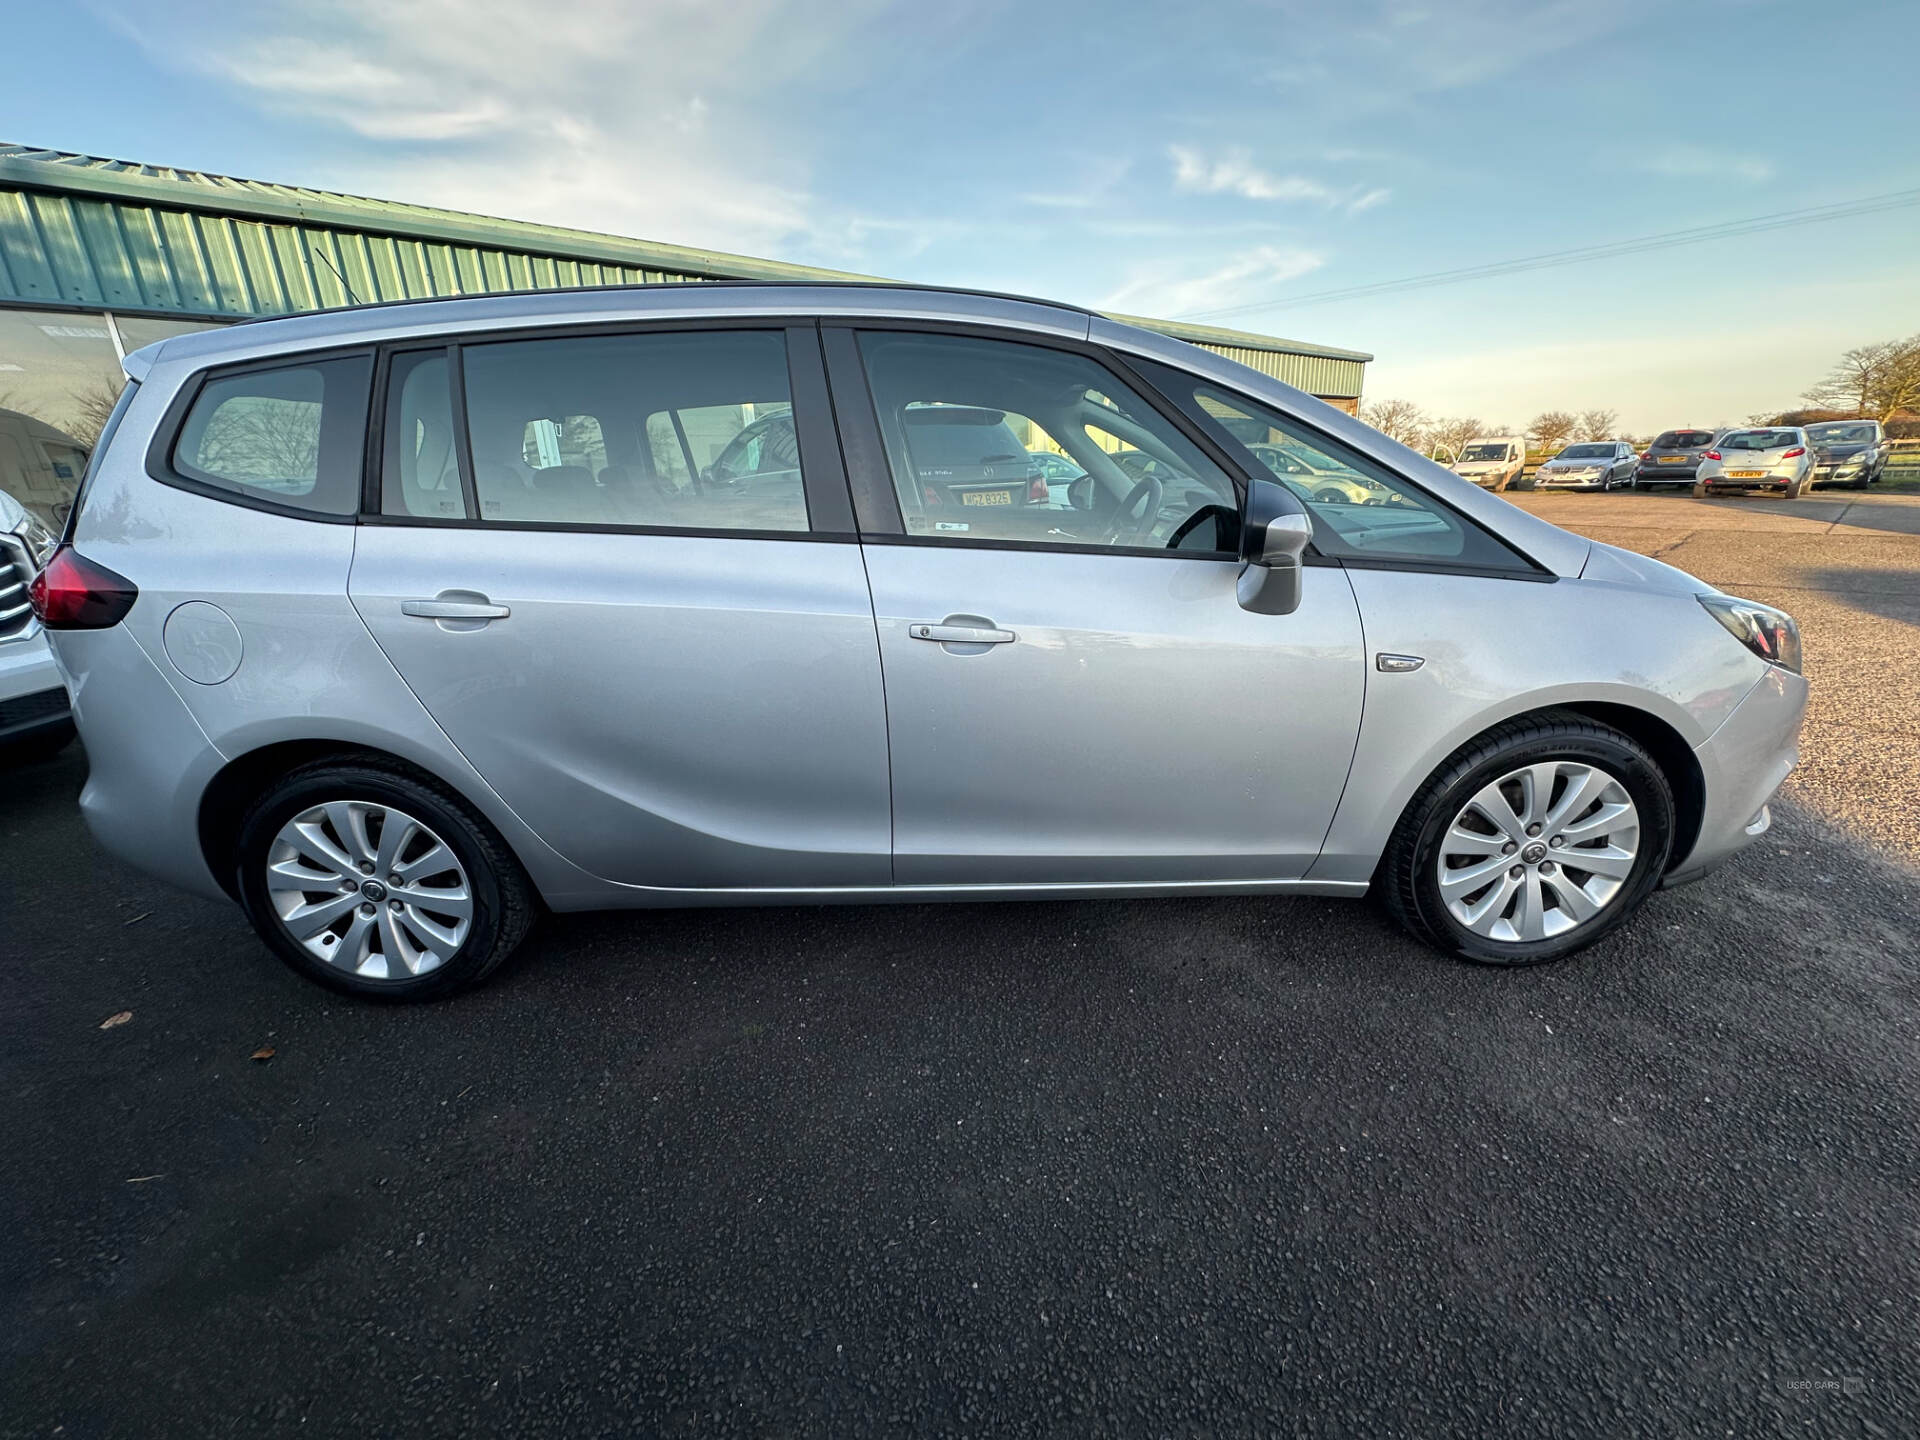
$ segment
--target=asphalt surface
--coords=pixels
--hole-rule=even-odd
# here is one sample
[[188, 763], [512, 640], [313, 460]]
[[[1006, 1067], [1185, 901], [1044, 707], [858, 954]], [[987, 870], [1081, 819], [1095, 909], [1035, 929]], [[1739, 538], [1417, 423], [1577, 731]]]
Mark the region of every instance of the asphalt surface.
[[1619, 935], [1561, 966], [1506, 974], [1436, 960], [1362, 903], [1243, 900], [694, 912], [553, 919], [491, 987], [449, 1005], [392, 1009], [334, 999], [281, 969], [229, 908], [174, 896], [93, 849], [76, 816], [82, 756], [0, 775], [0, 1434], [1127, 1434], [1909, 1435], [1920, 1431], [1920, 1048], [1917, 1044], [1914, 657], [1920, 609], [1920, 498], [1802, 502], [1519, 496], [1555, 519], [1656, 554], [1803, 615], [1818, 693], [1805, 766], [1766, 841], [1704, 884], [1658, 895]]

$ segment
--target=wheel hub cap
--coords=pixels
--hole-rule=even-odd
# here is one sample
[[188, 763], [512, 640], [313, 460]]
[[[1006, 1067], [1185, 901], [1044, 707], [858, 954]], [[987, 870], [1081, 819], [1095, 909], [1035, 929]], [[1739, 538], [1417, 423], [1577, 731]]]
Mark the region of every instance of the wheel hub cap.
[[1453, 918], [1473, 933], [1498, 942], [1525, 943], [1557, 937], [1594, 920], [1617, 899], [1639, 856], [1638, 810], [1619, 779], [1600, 767], [1577, 761], [1548, 761], [1517, 769], [1482, 788], [1462, 806], [1441, 839], [1436, 865], [1440, 892]]
[[471, 931], [474, 901], [468, 876], [451, 849], [423, 822], [397, 809], [367, 801], [334, 801], [311, 807], [285, 822], [269, 848], [265, 879], [270, 902], [290, 937], [326, 963], [368, 979], [407, 979], [433, 971], [453, 958]]

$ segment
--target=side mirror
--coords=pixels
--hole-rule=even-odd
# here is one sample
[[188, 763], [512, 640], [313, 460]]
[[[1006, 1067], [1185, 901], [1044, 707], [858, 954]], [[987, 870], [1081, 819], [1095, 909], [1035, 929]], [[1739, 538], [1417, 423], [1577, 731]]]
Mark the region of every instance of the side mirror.
[[1090, 475], [1083, 474], [1068, 485], [1067, 493], [1069, 506], [1074, 510], [1089, 511], [1093, 508], [1093, 489], [1094, 483]]
[[1304, 552], [1312, 538], [1312, 524], [1303, 506], [1291, 491], [1277, 481], [1255, 477], [1250, 483], [1241, 532], [1241, 557], [1245, 563], [1237, 585], [1237, 599], [1242, 608], [1257, 614], [1280, 615], [1293, 613], [1300, 603]]

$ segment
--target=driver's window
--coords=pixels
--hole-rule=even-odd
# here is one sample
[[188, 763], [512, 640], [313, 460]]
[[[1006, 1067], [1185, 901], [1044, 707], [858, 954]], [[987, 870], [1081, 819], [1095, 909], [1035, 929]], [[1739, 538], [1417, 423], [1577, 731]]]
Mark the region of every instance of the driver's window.
[[908, 535], [952, 542], [1023, 542], [1054, 548], [1111, 548], [1221, 552], [1236, 549], [1239, 506], [1233, 482], [1170, 422], [1108, 369], [1085, 356], [1024, 343], [939, 334], [867, 332], [859, 339]]

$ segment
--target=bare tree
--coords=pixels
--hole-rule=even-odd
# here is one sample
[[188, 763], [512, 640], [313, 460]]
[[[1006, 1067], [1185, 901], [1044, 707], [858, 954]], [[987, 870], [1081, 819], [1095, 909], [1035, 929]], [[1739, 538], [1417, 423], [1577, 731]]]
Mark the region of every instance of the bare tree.
[[261, 484], [296, 484], [316, 476], [320, 429], [320, 405], [316, 402], [249, 396], [227, 400], [218, 407], [198, 441], [198, 464], [217, 474]]
[[1527, 433], [1542, 450], [1551, 451], [1559, 449], [1573, 434], [1578, 424], [1577, 418], [1570, 413], [1557, 411], [1539, 413], [1529, 424]]
[[1578, 418], [1577, 431], [1579, 438], [1591, 441], [1613, 439], [1613, 433], [1618, 424], [1618, 412], [1611, 409], [1597, 408], [1582, 412]]
[[1920, 408], [1920, 335], [1903, 340], [1879, 342], [1845, 351], [1826, 376], [1806, 392], [1804, 398], [1811, 406], [1886, 420], [1904, 409]]
[[118, 401], [123, 382], [116, 380], [100, 380], [73, 395], [74, 419], [66, 431], [89, 452], [95, 448], [106, 423]]
[[1392, 439], [1408, 445], [1417, 445], [1427, 420], [1418, 404], [1398, 398], [1367, 404], [1360, 409], [1359, 419]]
[[1485, 432], [1476, 417], [1445, 417], [1433, 420], [1427, 427], [1424, 438], [1426, 452], [1435, 459], [1443, 458], [1449, 463], [1455, 461], [1468, 442]]

